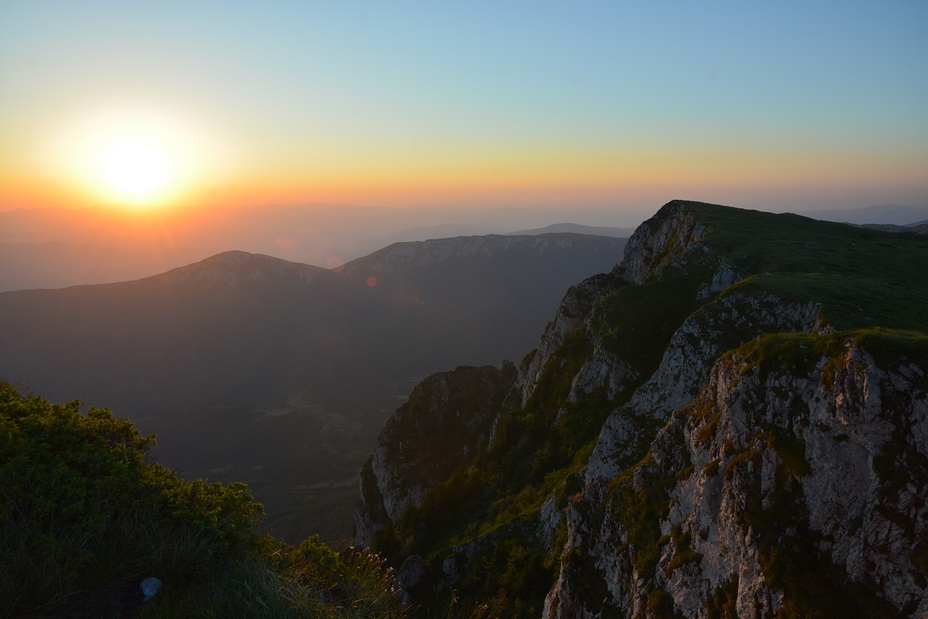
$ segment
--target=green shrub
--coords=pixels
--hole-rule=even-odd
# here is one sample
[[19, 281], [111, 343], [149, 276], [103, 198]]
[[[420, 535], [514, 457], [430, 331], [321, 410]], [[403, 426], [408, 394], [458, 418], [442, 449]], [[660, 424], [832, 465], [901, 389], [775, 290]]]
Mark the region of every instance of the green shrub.
[[[259, 532], [256, 524], [264, 509], [251, 499], [244, 484], [219, 485], [200, 480], [188, 482], [149, 460], [155, 437], [142, 437], [127, 419], [116, 419], [108, 410], [92, 409], [82, 415], [79, 401], [57, 406], [37, 397], [24, 397], [6, 383], [0, 383], [0, 574], [0, 618], [55, 617], [122, 617], [127, 612], [149, 619], [163, 617], [397, 617], [401, 614], [392, 596], [392, 577], [377, 555], [348, 551], [338, 556], [312, 537], [294, 550]], [[132, 596], [142, 579], [152, 576], [164, 581], [163, 591], [140, 609]]]

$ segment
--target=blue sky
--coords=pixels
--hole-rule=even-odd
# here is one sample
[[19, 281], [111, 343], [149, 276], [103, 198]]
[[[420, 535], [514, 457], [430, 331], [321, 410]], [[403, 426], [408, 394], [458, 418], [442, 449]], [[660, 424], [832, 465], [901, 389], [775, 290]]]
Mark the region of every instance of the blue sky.
[[825, 206], [866, 206], [873, 200], [924, 204], [928, 195], [928, 2], [842, 2], [482, 3], [30, 2], [0, 1], [0, 132], [9, 137], [0, 144], [0, 200], [11, 206], [106, 199], [105, 193], [47, 153], [63, 149], [60, 137], [85, 118], [133, 108], [169, 118], [198, 160], [172, 199], [197, 201], [207, 191], [233, 201], [328, 201], [375, 204], [473, 200], [605, 202], [632, 194], [648, 200], [664, 187], [757, 201], [822, 201]]

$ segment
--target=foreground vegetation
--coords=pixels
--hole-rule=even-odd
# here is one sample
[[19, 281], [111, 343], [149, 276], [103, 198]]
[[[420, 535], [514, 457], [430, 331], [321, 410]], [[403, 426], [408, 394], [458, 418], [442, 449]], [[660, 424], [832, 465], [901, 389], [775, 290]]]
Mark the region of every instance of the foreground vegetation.
[[[252, 500], [243, 484], [220, 485], [198, 481], [188, 482], [149, 460], [154, 437], [142, 437], [128, 420], [114, 418], [109, 410], [91, 409], [82, 415], [79, 401], [56, 406], [38, 397], [25, 397], [7, 383], [0, 383], [0, 574], [0, 618], [75, 617], [138, 617], [142, 619], [186, 617], [324, 618], [399, 617], [403, 614], [393, 596], [392, 575], [377, 555], [349, 549], [337, 554], [313, 537], [292, 548], [258, 531], [263, 508]], [[163, 582], [162, 590], [146, 603], [138, 584], [151, 576]]]

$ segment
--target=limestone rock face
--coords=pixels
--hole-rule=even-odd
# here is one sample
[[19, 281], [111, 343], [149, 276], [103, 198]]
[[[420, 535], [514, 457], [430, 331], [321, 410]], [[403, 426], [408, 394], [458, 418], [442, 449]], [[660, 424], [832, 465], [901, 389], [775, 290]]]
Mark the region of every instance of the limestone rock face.
[[384, 497], [378, 484], [378, 479], [373, 471], [372, 462], [373, 458], [369, 458], [362, 468], [360, 474], [360, 497], [355, 510], [355, 545], [368, 549], [374, 542], [377, 535], [387, 529], [391, 521], [384, 504]]
[[554, 320], [548, 324], [536, 350], [527, 363], [520, 369], [517, 381], [517, 388], [521, 396], [522, 406], [528, 401], [534, 391], [547, 363], [555, 351], [560, 348], [571, 334], [585, 323], [597, 302], [626, 283], [622, 280], [610, 275], [603, 274], [588, 278], [579, 284], [570, 288], [563, 299]]
[[[629, 402], [608, 417], [586, 471], [588, 479], [609, 480], [632, 463], [629, 458], [639, 459], [653, 435], [648, 431], [654, 423], [664, 423], [672, 411], [688, 404], [706, 383], [711, 367], [720, 354], [763, 333], [792, 332], [813, 332], [822, 328], [817, 305], [811, 302], [790, 303], [779, 297], [764, 293], [733, 292], [720, 298], [696, 312], [677, 330], [665, 352], [659, 368], [634, 394]], [[644, 427], [643, 433], [634, 429]]]
[[[671, 264], [685, 254], [699, 254], [704, 256], [710, 252], [698, 242], [706, 233], [706, 227], [700, 224], [694, 215], [686, 210], [683, 202], [672, 202], [638, 228], [625, 246], [623, 259], [610, 273], [591, 277], [568, 290], [554, 319], [547, 327], [534, 354], [527, 365], [519, 370], [518, 387], [524, 404], [529, 400], [551, 356], [577, 328], [588, 324], [593, 310], [602, 299], [629, 283], [641, 284], [649, 275]], [[590, 374], [598, 374], [614, 385], [608, 388], [614, 393], [622, 379], [631, 373], [631, 367], [619, 358], [602, 354], [600, 349], [598, 358], [592, 360], [578, 380], [578, 389], [591, 391]], [[734, 271], [723, 278], [734, 284]]]
[[[903, 322], [918, 313], [916, 275], [889, 285], [885, 264], [865, 278], [858, 272], [877, 246], [895, 252], [899, 247], [837, 228], [816, 226], [813, 241], [802, 217], [728, 213], [724, 207], [674, 201], [665, 206], [632, 235], [619, 266], [569, 289], [534, 353], [526, 357], [497, 415], [486, 414], [489, 439], [474, 446], [480, 458], [447, 449], [479, 481], [480, 466], [487, 466], [489, 482], [470, 506], [474, 518], [434, 545], [444, 550], [424, 558], [423, 596], [446, 595], [449, 588], [482, 592], [475, 600], [526, 618], [724, 619], [824, 617], [928, 618], [928, 340], [921, 332], [876, 327], [873, 315]], [[383, 521], [396, 523], [405, 506], [422, 503], [429, 483], [399, 488], [414, 476], [397, 452], [382, 448], [362, 475], [370, 523], [381, 505]], [[867, 301], [860, 285], [905, 299], [905, 308]], [[441, 497], [427, 503], [430, 518], [442, 518]], [[430, 546], [411, 547], [399, 556], [429, 555]], [[393, 539], [394, 548], [415, 537], [401, 530]], [[856, 255], [857, 242], [872, 242], [866, 254]], [[522, 586], [517, 603], [508, 596], [515, 585]], [[415, 427], [414, 416], [405, 416], [404, 426]], [[520, 572], [515, 556], [529, 560]], [[533, 588], [528, 574], [545, 585]], [[755, 251], [755, 237], [768, 244]]]
[[509, 363], [500, 368], [489, 366], [479, 368], [462, 366], [453, 371], [438, 373], [427, 378], [414, 389], [408, 400], [387, 423], [379, 437], [377, 448], [362, 470], [360, 483], [362, 497], [356, 512], [356, 544], [367, 548], [372, 544], [377, 534], [399, 519], [406, 509], [419, 505], [428, 491], [437, 483], [447, 480], [457, 467], [472, 460], [487, 441], [492, 423], [515, 378], [515, 368]]
[[[848, 607], [849, 616], [924, 616], [928, 609], [925, 574], [913, 564], [920, 563], [928, 528], [928, 454], [924, 440], [928, 399], [923, 387], [925, 368], [905, 362], [884, 368], [868, 353], [847, 341], [826, 357], [810, 350], [802, 368], [765, 367], [759, 350], [750, 343], [715, 363], [707, 385], [691, 404], [674, 412], [651, 445], [643, 462], [606, 488], [591, 483], [567, 510], [569, 537], [562, 556], [580, 552], [610, 590], [612, 606], [631, 617], [652, 616], [655, 602], [669, 604], [685, 618], [708, 618], [724, 604], [740, 617], [766, 616], [782, 610], [789, 600], [806, 595], [830, 595], [837, 610]], [[574, 593], [579, 578], [591, 576], [571, 570], [568, 560], [546, 602], [545, 617], [598, 616], [601, 606], [591, 610]], [[809, 566], [802, 574], [777, 573], [770, 564], [799, 558]], [[643, 532], [634, 514], [650, 509], [657, 511], [658, 529]], [[826, 582], [825, 574], [843, 576], [817, 589], [816, 575]], [[606, 509], [597, 517], [588, 506], [598, 500]], [[652, 504], [639, 504], [645, 495]]]
[[702, 239], [707, 231], [694, 214], [686, 210], [686, 204], [677, 200], [667, 205], [654, 217], [644, 222], [633, 234], [626, 245], [623, 260], [614, 271], [616, 275], [632, 283], [641, 284], [649, 277], [677, 259], [694, 244]]
[[618, 393], [624, 391], [626, 382], [639, 376], [638, 372], [629, 364], [614, 354], [597, 345], [591, 357], [587, 359], [580, 371], [576, 374], [571, 384], [571, 388], [568, 400], [574, 403], [581, 401], [587, 395], [600, 388], [604, 388], [609, 401], [613, 400]]

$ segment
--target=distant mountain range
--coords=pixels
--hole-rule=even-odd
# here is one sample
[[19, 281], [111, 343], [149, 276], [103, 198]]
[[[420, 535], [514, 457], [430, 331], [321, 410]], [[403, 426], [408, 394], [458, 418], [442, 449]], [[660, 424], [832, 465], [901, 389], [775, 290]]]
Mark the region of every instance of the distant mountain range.
[[[82, 209], [40, 208], [0, 212], [0, 291], [118, 282], [143, 278], [204, 259], [227, 250], [241, 250], [329, 268], [367, 255], [391, 244], [470, 235], [503, 234], [569, 218], [587, 224], [611, 223], [636, 218], [629, 214], [607, 209], [573, 209], [546, 207], [467, 206], [423, 207], [366, 207], [316, 204], [172, 209], [144, 211], [115, 207], [98, 207]], [[551, 229], [546, 232], [575, 232], [623, 236], [594, 225], [585, 227]]]
[[629, 238], [634, 231], [634, 228], [623, 228], [604, 226], [587, 226], [570, 223], [559, 223], [540, 228], [519, 231], [511, 233], [514, 235], [531, 235], [553, 233], [571, 233], [595, 235], [607, 236], [619, 238]]
[[[531, 349], [568, 286], [590, 275], [611, 269], [621, 258], [624, 239], [567, 234], [535, 236], [479, 236], [395, 244], [334, 271], [240, 251], [228, 252], [149, 278], [122, 283], [0, 293], [0, 377], [56, 402], [82, 399], [133, 419], [144, 433], [159, 433], [158, 459], [190, 476], [247, 481], [274, 516], [291, 504], [282, 495], [320, 484], [329, 492], [306, 509], [317, 508], [333, 496], [354, 495], [356, 487], [338, 482], [354, 476], [382, 423], [422, 377], [446, 366], [493, 364], [506, 357], [517, 361]], [[317, 527], [299, 508], [290, 518], [301, 535]]]
[[0, 243], [0, 292], [25, 289], [60, 288], [76, 285], [107, 283], [134, 280], [202, 259], [208, 252], [196, 249], [165, 251], [157, 247], [135, 246], [99, 246], [60, 242], [30, 242], [26, 243]]
[[[330, 268], [369, 254], [393, 243], [485, 234], [534, 235], [548, 233], [575, 233], [628, 238], [633, 230], [614, 224], [635, 225], [645, 216], [624, 211], [599, 209], [493, 206], [478, 208], [471, 206], [384, 208], [337, 205], [269, 205], [245, 207], [186, 209], [146, 212], [114, 207], [99, 207], [76, 210], [57, 208], [22, 209], [0, 213], [0, 291], [120, 282], [143, 278], [204, 259], [232, 248]], [[849, 210], [803, 212], [813, 218], [859, 224], [908, 225], [928, 219], [928, 207], [888, 205]], [[567, 220], [575, 223], [539, 224]]]

